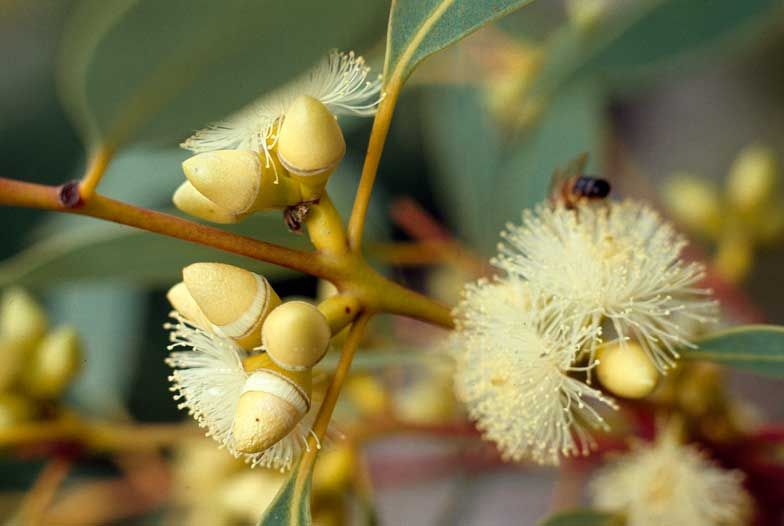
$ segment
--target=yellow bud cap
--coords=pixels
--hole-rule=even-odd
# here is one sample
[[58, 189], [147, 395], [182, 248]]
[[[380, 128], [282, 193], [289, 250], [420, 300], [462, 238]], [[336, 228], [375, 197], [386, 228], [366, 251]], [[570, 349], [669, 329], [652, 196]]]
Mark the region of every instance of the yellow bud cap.
[[68, 326], [63, 326], [57, 328], [47, 335], [35, 351], [23, 374], [23, 384], [25, 391], [35, 398], [52, 399], [59, 397], [65, 390], [81, 369], [83, 358], [83, 348], [82, 343], [75, 328]]
[[188, 291], [215, 331], [235, 340], [241, 346], [248, 349], [256, 347], [261, 343], [261, 326], [268, 313], [280, 303], [280, 299], [265, 278], [241, 268], [219, 263], [195, 263], [183, 269], [183, 279]]
[[201, 328], [207, 330], [211, 330], [211, 325], [189, 292], [184, 282], [180, 282], [169, 289], [166, 296], [171, 305], [180, 315]]
[[291, 301], [280, 305], [270, 312], [262, 328], [262, 343], [270, 358], [282, 368], [290, 370], [301, 370], [309, 368], [316, 364], [326, 353], [331, 335], [330, 328], [326, 318], [315, 306], [303, 301]]
[[307, 177], [314, 177], [334, 169], [345, 154], [346, 147], [342, 132], [334, 115], [320, 101], [304, 95], [297, 98], [287, 110], [278, 135], [278, 157], [285, 168], [294, 175], [301, 176], [300, 181]]
[[172, 199], [175, 206], [180, 210], [192, 216], [215, 223], [222, 224], [231, 224], [239, 222], [243, 216], [236, 215], [212, 202], [203, 195], [188, 181], [185, 181], [175, 192]]
[[186, 177], [203, 196], [229, 213], [239, 215], [249, 211], [255, 203], [260, 190], [260, 182], [262, 170], [259, 156], [256, 152], [248, 150], [219, 150], [199, 154], [188, 159], [182, 165]]
[[742, 150], [734, 162], [731, 168], [727, 184], [727, 194], [730, 204], [738, 210], [744, 213], [752, 212], [768, 203], [774, 195], [778, 183], [779, 171], [778, 163], [774, 153], [768, 148], [760, 146], [750, 146]]
[[5, 293], [0, 301], [0, 337], [35, 344], [43, 336], [46, 331], [48, 323], [46, 314], [31, 296], [21, 288], [12, 288]]
[[628, 342], [624, 345], [618, 342], [612, 342], [599, 348], [597, 355], [596, 373], [599, 380], [606, 389], [617, 396], [636, 399], [645, 397], [653, 391], [657, 384], [660, 375], [653, 362], [640, 345], [634, 342]]
[[708, 236], [715, 236], [721, 230], [722, 216], [721, 204], [718, 189], [707, 180], [690, 175], [681, 173], [670, 178], [663, 186], [663, 201], [675, 220], [689, 230], [696, 233]]
[[36, 406], [33, 401], [25, 397], [12, 393], [0, 393], [0, 429], [5, 429], [10, 428], [20, 423], [32, 420], [36, 417], [38, 412]]
[[265, 370], [258, 370], [248, 377], [242, 394], [238, 402], [232, 429], [232, 434], [235, 450], [244, 453], [257, 453], [267, 449], [282, 439], [292, 431], [309, 409], [309, 401], [298, 387], [286, 378]]

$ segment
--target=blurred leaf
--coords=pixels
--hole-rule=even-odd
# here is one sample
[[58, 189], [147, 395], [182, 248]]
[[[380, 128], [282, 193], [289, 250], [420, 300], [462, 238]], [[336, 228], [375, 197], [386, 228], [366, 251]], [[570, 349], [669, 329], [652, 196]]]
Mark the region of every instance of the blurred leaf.
[[190, 135], [193, 131], [227, 115], [307, 69], [332, 48], [347, 49], [365, 45], [381, 37], [387, 7], [385, 3], [360, 0], [333, 0], [329, 2], [253, 0], [228, 0], [220, 3], [204, 0], [83, 0], [75, 7], [64, 37], [60, 68], [60, 87], [64, 102], [91, 146], [101, 143], [122, 144], [137, 140], [179, 141]]
[[306, 474], [304, 487], [298, 488], [296, 484], [302, 468], [301, 461], [296, 470], [292, 470], [288, 480], [281, 488], [270, 506], [259, 521], [258, 526], [306, 526], [311, 524], [310, 503], [310, 497], [312, 482], [312, 463], [310, 467], [310, 472]]
[[[294, 271], [227, 253], [208, 247], [81, 216], [55, 215], [36, 231], [36, 243], [10, 258], [0, 262], [0, 286], [12, 283], [37, 288], [74, 280], [116, 279], [142, 286], [167, 286], [179, 281], [182, 267], [197, 261], [215, 261], [238, 265], [273, 279], [291, 276]], [[187, 154], [178, 149], [157, 150], [135, 148], [121, 154], [111, 166], [101, 187], [106, 194], [143, 206], [156, 208], [170, 202], [171, 196], [178, 185], [184, 180], [179, 164]], [[278, 212], [255, 214], [242, 223], [224, 229], [274, 243], [305, 249], [309, 246], [306, 236], [291, 234], [286, 228]], [[338, 209], [347, 210], [351, 205], [358, 167], [347, 159], [332, 177], [329, 184], [330, 194]], [[368, 232], [376, 239], [385, 239], [386, 227], [378, 212], [383, 206], [383, 196], [371, 210], [368, 220]]]
[[385, 84], [389, 81], [392, 74], [399, 75], [403, 81], [409, 76], [418, 63], [428, 56], [459, 40], [484, 25], [497, 19], [530, 2], [532, 0], [396, 0], [392, 5], [387, 36], [387, 47], [384, 70]]
[[761, 20], [764, 13], [774, 7], [782, 7], [779, 0], [752, 0], [740, 2], [733, 0], [647, 0], [609, 8], [610, 12], [592, 27], [584, 28], [568, 23], [552, 36], [543, 68], [532, 88], [532, 93], [547, 94], [583, 75], [604, 75], [641, 73], [664, 61], [686, 53], [701, 51], [744, 28], [750, 22]]
[[772, 325], [750, 325], [737, 327], [710, 335], [696, 342], [700, 347], [695, 350], [689, 350], [684, 353], [684, 357], [688, 359], [713, 361], [728, 366], [774, 377], [784, 377], [784, 327]]
[[604, 512], [588, 509], [580, 509], [556, 513], [540, 521], [539, 526], [622, 526], [625, 522], [620, 516]]
[[484, 255], [494, 254], [500, 233], [507, 221], [519, 221], [521, 211], [547, 197], [552, 171], [584, 151], [599, 153], [602, 126], [601, 95], [594, 83], [581, 83], [570, 86], [548, 105], [533, 127], [520, 137], [504, 138], [504, 130], [492, 117], [481, 102], [477, 91], [465, 87], [433, 89], [427, 96], [427, 140], [436, 161], [437, 195], [459, 235]]

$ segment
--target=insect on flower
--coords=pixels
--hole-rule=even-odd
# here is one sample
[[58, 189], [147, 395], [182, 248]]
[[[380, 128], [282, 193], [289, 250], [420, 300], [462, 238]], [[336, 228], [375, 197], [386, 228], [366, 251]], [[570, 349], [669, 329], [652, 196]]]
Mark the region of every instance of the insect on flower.
[[565, 169], [557, 169], [553, 175], [550, 188], [551, 200], [555, 203], [562, 203], [565, 208], [574, 209], [578, 204], [589, 201], [597, 201], [605, 198], [610, 194], [611, 186], [607, 180], [597, 177], [585, 175], [585, 169], [588, 159], [588, 154], [584, 153], [569, 163]]

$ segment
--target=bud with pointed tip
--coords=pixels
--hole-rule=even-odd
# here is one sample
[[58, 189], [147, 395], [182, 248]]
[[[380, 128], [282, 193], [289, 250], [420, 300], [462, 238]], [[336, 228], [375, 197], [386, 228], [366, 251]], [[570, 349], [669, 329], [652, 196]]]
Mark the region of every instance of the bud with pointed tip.
[[296, 178], [311, 189], [317, 189], [319, 193], [330, 174], [342, 159], [345, 154], [346, 147], [342, 132], [335, 117], [324, 104], [314, 98], [304, 95], [296, 98], [287, 111], [279, 132], [277, 145], [278, 157], [283, 166]]
[[47, 335], [36, 349], [29, 364], [25, 368], [22, 380], [25, 391], [35, 398], [48, 399], [55, 399], [61, 395], [81, 369], [83, 358], [83, 347], [77, 332], [73, 327], [65, 326], [56, 329]]
[[318, 363], [327, 351], [331, 334], [329, 323], [323, 314], [312, 304], [302, 301], [290, 301], [279, 306], [271, 311], [264, 323], [262, 330], [262, 343], [268, 355], [276, 364], [285, 369], [295, 371], [307, 369]]
[[256, 348], [261, 342], [261, 327], [268, 313], [280, 304], [280, 299], [264, 277], [235, 266], [217, 263], [195, 263], [183, 269], [183, 280], [190, 295], [211, 325], [213, 330], [232, 339], [245, 349]]
[[180, 210], [192, 216], [215, 223], [222, 224], [231, 224], [239, 222], [243, 217], [235, 214], [219, 206], [208, 199], [197, 190], [189, 181], [185, 181], [175, 192], [172, 200], [175, 206]]
[[219, 150], [199, 154], [188, 159], [183, 164], [183, 170], [189, 181], [199, 193], [225, 211], [236, 216], [241, 216], [256, 210], [282, 208], [294, 205], [302, 200], [298, 184], [289, 177], [283, 168], [273, 160], [270, 164], [262, 160], [257, 152], [246, 150]]
[[33, 345], [44, 336], [48, 325], [47, 316], [43, 310], [27, 292], [20, 288], [14, 288], [7, 291], [0, 301], [0, 335], [5, 338], [18, 341], [22, 341]]
[[[232, 428], [233, 447], [241, 453], [253, 454], [264, 451], [292, 432], [310, 408], [310, 371], [293, 376], [279, 370], [259, 369], [252, 373], [246, 381], [237, 405]], [[299, 378], [307, 377], [307, 382], [297, 381]]]
[[189, 321], [201, 328], [210, 331], [211, 329], [211, 324], [190, 294], [184, 282], [180, 282], [169, 289], [166, 296], [169, 302], [178, 313]]
[[612, 393], [622, 397], [636, 399], [645, 397], [653, 391], [656, 386], [660, 376], [659, 372], [651, 359], [637, 342], [627, 342], [623, 345], [619, 342], [612, 342], [599, 348], [597, 354], [597, 360], [596, 373], [599, 380], [606, 389]]

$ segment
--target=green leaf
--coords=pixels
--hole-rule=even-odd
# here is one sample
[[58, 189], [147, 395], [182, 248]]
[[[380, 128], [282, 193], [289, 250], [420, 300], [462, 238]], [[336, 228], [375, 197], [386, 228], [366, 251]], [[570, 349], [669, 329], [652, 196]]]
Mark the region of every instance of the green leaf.
[[600, 151], [603, 118], [601, 109], [602, 99], [595, 83], [584, 82], [572, 85], [562, 91], [546, 108], [533, 127], [520, 136], [505, 141], [503, 131], [483, 106], [477, 91], [462, 87], [433, 89], [427, 96], [426, 144], [436, 160], [437, 198], [462, 239], [485, 255], [494, 254], [500, 231], [508, 221], [520, 221], [520, 212], [547, 197], [552, 171], [583, 151], [594, 152], [593, 164], [597, 161], [595, 153]]
[[622, 526], [625, 522], [620, 516], [604, 512], [588, 509], [580, 509], [556, 513], [540, 521], [539, 526]]
[[750, 325], [737, 327], [708, 336], [696, 342], [700, 348], [693, 350], [688, 350], [683, 354], [686, 359], [713, 361], [724, 365], [765, 375], [776, 377], [784, 377], [784, 327], [771, 325]]
[[[309, 472], [301, 475], [300, 470], [305, 469], [300, 462], [296, 469], [292, 470], [290, 477], [281, 488], [275, 498], [258, 523], [258, 526], [307, 526], [311, 525], [310, 504], [310, 497], [312, 482], [312, 463], [308, 468]], [[304, 486], [298, 487], [297, 483], [304, 475]]]
[[384, 83], [387, 84], [394, 76], [403, 82], [411, 73], [418, 63], [428, 56], [459, 40], [482, 26], [499, 18], [529, 3], [532, 0], [395, 0], [392, 5], [387, 36], [387, 46], [384, 70]]
[[750, 24], [764, 19], [765, 12], [781, 4], [776, 0], [752, 0], [741, 2], [733, 0], [650, 0], [643, 2], [634, 2], [618, 7], [592, 27], [584, 28], [570, 24], [564, 26], [554, 34], [548, 48], [545, 63], [532, 88], [532, 93], [546, 95], [579, 77], [601, 75], [628, 76], [652, 71], [654, 67], [687, 54], [703, 51], [737, 33]]
[[138, 140], [180, 141], [198, 129], [237, 110], [257, 97], [301, 73], [333, 48], [346, 49], [367, 45], [382, 34], [386, 3], [360, 0], [332, 0], [328, 2], [255, 0], [228, 0], [218, 3], [206, 0], [81, 0], [74, 9], [64, 34], [59, 72], [60, 91], [65, 104], [92, 147], [99, 143], [119, 145]]

